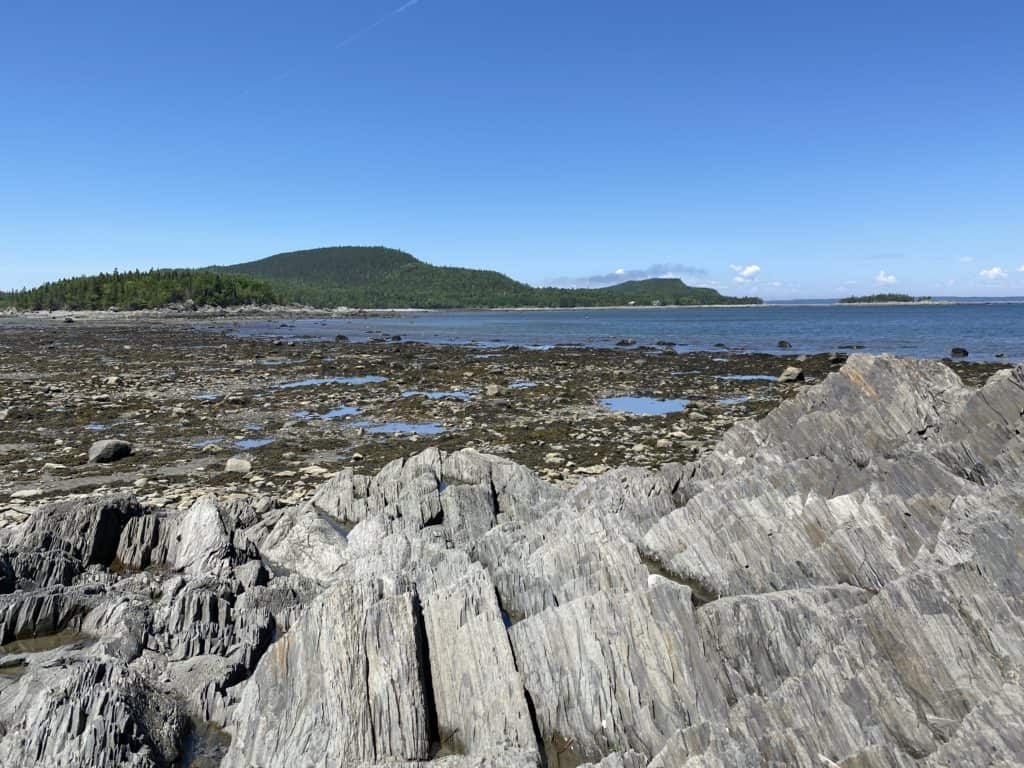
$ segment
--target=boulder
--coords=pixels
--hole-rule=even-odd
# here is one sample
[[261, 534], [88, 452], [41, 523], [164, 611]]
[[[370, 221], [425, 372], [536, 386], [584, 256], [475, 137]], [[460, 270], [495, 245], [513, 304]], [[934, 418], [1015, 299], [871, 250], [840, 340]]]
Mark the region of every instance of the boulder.
[[104, 439], [93, 443], [90, 447], [88, 453], [88, 459], [89, 463], [111, 463], [127, 457], [131, 455], [133, 451], [133, 445], [125, 440], [117, 439]]
[[788, 366], [777, 379], [781, 383], [790, 383], [804, 380], [804, 373], [801, 368], [793, 366]]

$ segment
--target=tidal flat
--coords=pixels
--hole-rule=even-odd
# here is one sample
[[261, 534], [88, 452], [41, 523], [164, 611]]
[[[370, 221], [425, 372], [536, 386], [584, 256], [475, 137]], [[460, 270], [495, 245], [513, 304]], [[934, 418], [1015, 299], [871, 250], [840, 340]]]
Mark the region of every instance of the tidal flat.
[[[11, 316], [0, 319], [0, 510], [15, 522], [40, 501], [121, 489], [132, 490], [143, 503], [184, 508], [204, 493], [281, 496], [286, 504], [304, 500], [324, 477], [348, 466], [373, 474], [390, 461], [435, 446], [450, 452], [468, 447], [514, 460], [565, 486], [623, 464], [652, 468], [698, 458], [737, 420], [759, 417], [837, 368], [844, 356], [824, 350], [818, 355], [754, 354], [724, 348], [709, 352], [680, 352], [669, 343], [629, 348], [593, 348], [569, 345], [540, 349], [512, 346], [433, 345], [391, 339], [360, 342], [239, 337], [230, 322], [198, 325], [185, 319], [94, 314], [68, 321], [62, 316]], [[106, 438], [130, 442], [131, 455], [110, 463], [87, 462], [90, 445]], [[967, 384], [978, 385], [1002, 366], [988, 363], [949, 362]], [[776, 378], [790, 365], [803, 369], [805, 382], [779, 383]]]

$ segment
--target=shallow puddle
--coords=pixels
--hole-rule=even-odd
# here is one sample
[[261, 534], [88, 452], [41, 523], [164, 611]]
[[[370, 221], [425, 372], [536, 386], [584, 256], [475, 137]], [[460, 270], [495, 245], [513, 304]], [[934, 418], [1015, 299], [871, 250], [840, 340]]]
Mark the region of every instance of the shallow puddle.
[[246, 439], [235, 441], [234, 446], [239, 449], [243, 450], [247, 450], [259, 448], [272, 444], [276, 440], [273, 438], [254, 438], [252, 439]]
[[533, 388], [538, 386], [536, 382], [530, 381], [518, 381], [510, 384], [509, 387], [511, 389], [522, 389]]
[[354, 385], [359, 385], [371, 383], [378, 383], [386, 381], [386, 377], [371, 375], [364, 376], [315, 378], [301, 380], [277, 385], [275, 389], [288, 389], [336, 383]]
[[176, 768], [215, 768], [220, 765], [230, 746], [231, 740], [230, 734], [212, 723], [193, 721], [191, 730], [185, 741], [180, 757], [175, 764]]
[[731, 375], [717, 375], [714, 377], [721, 380], [742, 381], [777, 381], [778, 377], [776, 376], [764, 374], [733, 374]]
[[403, 398], [418, 396], [422, 396], [432, 400], [436, 400], [451, 399], [463, 401], [467, 401], [471, 398], [469, 394], [461, 391], [424, 391], [413, 390], [400, 393]]
[[444, 427], [436, 423], [421, 423], [389, 422], [382, 424], [372, 424], [368, 422], [364, 422], [355, 425], [365, 427], [367, 432], [371, 434], [384, 434], [407, 433], [422, 435], [435, 435], [443, 433], [446, 431]]
[[601, 405], [615, 412], [637, 415], [661, 415], [683, 411], [690, 401], [685, 399], [659, 399], [648, 397], [619, 396], [601, 399]]

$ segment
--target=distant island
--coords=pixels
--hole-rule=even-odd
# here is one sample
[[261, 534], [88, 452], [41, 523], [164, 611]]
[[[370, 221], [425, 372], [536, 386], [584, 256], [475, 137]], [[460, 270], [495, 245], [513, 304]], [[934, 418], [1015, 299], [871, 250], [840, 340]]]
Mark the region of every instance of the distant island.
[[315, 307], [460, 309], [464, 308], [737, 305], [762, 303], [761, 298], [724, 296], [714, 289], [690, 286], [673, 277], [631, 281], [603, 288], [560, 288], [531, 286], [494, 271], [436, 266], [420, 261], [407, 252], [384, 247], [341, 246], [289, 252], [242, 264], [195, 269], [166, 269], [114, 273], [57, 280], [31, 289], [0, 293], [0, 306], [24, 310], [61, 310], [152, 309], [177, 304], [223, 307], [257, 304], [299, 304]]
[[839, 299], [838, 303], [843, 304], [868, 304], [891, 303], [906, 303], [927, 302], [931, 301], [931, 297], [914, 297], [906, 294], [890, 293], [882, 293], [864, 296], [855, 296]]

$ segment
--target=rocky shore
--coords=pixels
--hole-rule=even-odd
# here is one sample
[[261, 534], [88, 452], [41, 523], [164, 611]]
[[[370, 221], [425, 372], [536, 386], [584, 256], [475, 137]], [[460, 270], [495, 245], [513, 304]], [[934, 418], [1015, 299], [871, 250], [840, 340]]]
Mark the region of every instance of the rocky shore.
[[[666, 768], [680, 766], [981, 766], [1024, 762], [1024, 481], [1024, 366], [998, 371], [980, 386], [968, 385], [945, 363], [856, 355], [815, 384], [792, 384], [762, 418], [739, 420], [692, 460], [616, 468], [594, 476], [552, 482], [510, 458], [431, 445], [370, 470], [344, 465], [289, 501], [288, 478], [279, 477], [278, 493], [211, 493], [185, 506], [147, 502], [126, 492], [35, 505], [25, 519], [0, 530], [0, 766], [444, 766], [448, 768]], [[121, 411], [181, 385], [172, 380], [150, 380], [134, 367], [121, 373], [127, 392]], [[146, 331], [134, 346], [158, 345]], [[242, 349], [228, 345], [226, 369]]]
[[[669, 461], [690, 461], [708, 450], [738, 420], [761, 416], [840, 365], [842, 355], [749, 354], [729, 349], [678, 353], [671, 344], [603, 349], [564, 346], [544, 349], [416, 344], [388, 338], [367, 342], [239, 338], [230, 319], [219, 325], [156, 317], [128, 319], [102, 312], [98, 318], [80, 316], [71, 324], [55, 318], [23, 317], [0, 322], [0, 519], [19, 520], [40, 502], [105, 491], [132, 490], [146, 504], [186, 508], [205, 493], [279, 496], [294, 504], [308, 498], [323, 478], [347, 466], [372, 474], [391, 461], [433, 446], [450, 452], [468, 447], [521, 462], [555, 484], [569, 485], [622, 464], [656, 468]], [[131, 446], [112, 461], [90, 461], [89, 451], [96, 442], [122, 440]], [[997, 366], [956, 362], [955, 369], [974, 384], [988, 377]], [[802, 372], [791, 381], [778, 381], [793, 366]]]

